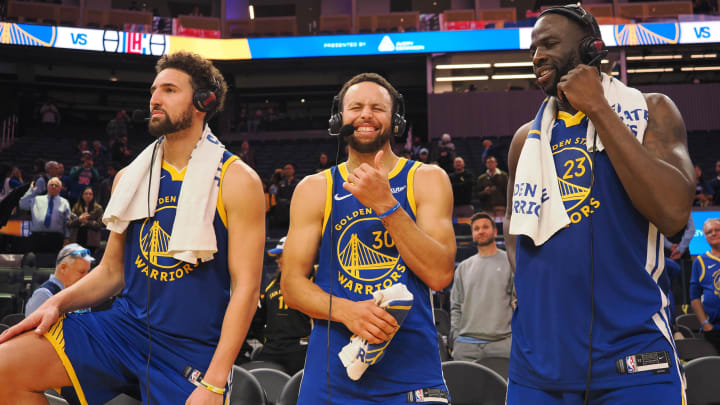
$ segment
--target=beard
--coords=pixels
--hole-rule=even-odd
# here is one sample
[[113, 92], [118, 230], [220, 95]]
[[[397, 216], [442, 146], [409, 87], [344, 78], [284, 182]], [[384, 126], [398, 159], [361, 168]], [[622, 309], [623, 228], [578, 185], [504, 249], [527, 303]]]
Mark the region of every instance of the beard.
[[550, 88], [544, 92], [549, 96], [558, 97], [558, 90], [557, 86], [562, 77], [569, 73], [569, 71], [575, 68], [581, 61], [577, 53], [573, 53], [563, 65], [559, 66], [553, 63], [552, 65], [555, 71], [555, 76], [554, 81]]
[[345, 137], [344, 140], [352, 149], [359, 153], [366, 154], [373, 154], [379, 151], [389, 140], [391, 136], [389, 129], [386, 129], [378, 135], [373, 141], [367, 142], [360, 142], [354, 135], [354, 133], [350, 135]]
[[477, 246], [482, 247], [487, 246], [495, 242], [495, 241], [494, 237], [490, 237], [485, 240], [476, 240], [475, 242]]
[[174, 133], [191, 127], [193, 119], [193, 107], [191, 104], [181, 115], [178, 121], [173, 121], [169, 116], [165, 110], [162, 110], [165, 114], [164, 118], [159, 121], [154, 121], [151, 119], [148, 123], [148, 130], [151, 135], [157, 138], [164, 135]]

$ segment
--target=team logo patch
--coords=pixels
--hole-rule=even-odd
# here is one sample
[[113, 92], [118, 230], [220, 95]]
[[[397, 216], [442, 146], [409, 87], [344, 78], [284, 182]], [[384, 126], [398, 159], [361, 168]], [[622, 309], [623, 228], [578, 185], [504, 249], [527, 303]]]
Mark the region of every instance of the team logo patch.
[[586, 140], [584, 136], [564, 140], [551, 145], [555, 162], [557, 177], [561, 198], [572, 223], [577, 223], [588, 216], [600, 206], [600, 202], [590, 197], [593, 172], [592, 160], [586, 148]]
[[375, 291], [389, 287], [398, 282], [406, 271], [406, 267], [400, 259], [392, 237], [387, 231], [378, 217], [370, 209], [359, 209], [339, 221], [334, 227], [340, 232], [337, 245], [337, 260], [342, 271], [339, 275], [339, 282], [346, 289], [357, 294], [370, 295]]

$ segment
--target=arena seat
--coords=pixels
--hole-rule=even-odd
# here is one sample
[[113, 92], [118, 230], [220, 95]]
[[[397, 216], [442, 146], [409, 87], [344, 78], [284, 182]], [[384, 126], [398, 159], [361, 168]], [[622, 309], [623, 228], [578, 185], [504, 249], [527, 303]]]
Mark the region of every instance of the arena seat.
[[676, 325], [677, 331], [681, 333], [682, 334], [684, 338], [696, 338], [695, 333], [697, 330], [695, 332], [691, 330], [691, 329], [686, 326], [682, 325]]
[[508, 380], [509, 358], [505, 357], [486, 357], [474, 362], [485, 366], [489, 368], [505, 378], [506, 382]]
[[717, 383], [717, 379], [720, 374], [720, 357], [715, 356], [711, 357], [705, 357], [696, 359], [689, 362], [684, 366], [687, 383], [687, 397], [688, 405], [709, 405], [718, 404], [720, 397], [720, 384]]
[[506, 396], [507, 384], [504, 378], [494, 371], [480, 364], [464, 361], [448, 361], [442, 363], [442, 369], [445, 380], [451, 396], [453, 405], [474, 405], [478, 404], [489, 405], [504, 405]]
[[679, 339], [675, 341], [678, 353], [678, 357], [682, 360], [688, 361], [703, 357], [712, 356], [718, 356], [718, 352], [714, 346], [704, 338], [700, 337], [701, 338], [695, 338]]
[[696, 316], [693, 312], [692, 314], [688, 314], [678, 315], [676, 318], [676, 324], [688, 327], [688, 328], [694, 332], [699, 331], [700, 327], [700, 323]]
[[291, 376], [284, 372], [276, 369], [268, 368], [257, 368], [249, 371], [260, 383], [265, 393], [269, 405], [273, 405], [277, 403], [284, 387], [291, 377]]
[[255, 369], [265, 368], [266, 369], [273, 369], [281, 371], [286, 372], [285, 368], [279, 364], [273, 362], [267, 361], [259, 361], [255, 360], [257, 361], [252, 361], [242, 364], [241, 367], [246, 370], [251, 371]]
[[13, 313], [15, 314], [11, 314], [5, 315], [1, 320], [0, 318], [0, 323], [3, 324], [10, 326], [11, 327], [25, 319], [25, 315], [22, 313]]
[[69, 405], [67, 401], [61, 397], [45, 393], [45, 397], [47, 400], [49, 405]]
[[238, 366], [234, 365], [233, 370], [232, 390], [231, 391], [230, 402], [234, 405], [267, 405], [267, 400], [262, 387], [259, 381], [248, 371]]
[[303, 375], [303, 369], [294, 374], [290, 379], [285, 385], [280, 395], [277, 405], [296, 405], [299, 394], [300, 387]]
[[9, 328], [9, 326], [5, 324], [0, 323], [0, 333], [1, 333], [5, 330]]

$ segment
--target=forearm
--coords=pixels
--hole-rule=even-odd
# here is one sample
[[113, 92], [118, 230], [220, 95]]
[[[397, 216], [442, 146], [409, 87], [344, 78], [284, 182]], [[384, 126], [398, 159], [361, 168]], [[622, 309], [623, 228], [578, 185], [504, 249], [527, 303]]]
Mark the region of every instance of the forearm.
[[701, 323], [709, 319], [709, 318], [705, 311], [701, 301], [700, 299], [693, 299], [691, 302], [691, 306], [699, 322]]
[[636, 209], [666, 235], [673, 235], [686, 224], [692, 202], [692, 182], [679, 169], [656, 156], [646, 147], [636, 141], [632, 133], [623, 123], [609, 105], [605, 104], [588, 115], [596, 128], [598, 136], [603, 144], [613, 167]]
[[282, 290], [287, 304], [292, 308], [300, 311], [312, 318], [317, 319], [330, 320], [336, 322], [343, 322], [341, 314], [342, 308], [349, 300], [333, 296], [332, 301], [333, 308], [330, 312], [330, 295], [312, 281], [306, 277], [285, 275], [282, 280]]
[[451, 247], [442, 244], [422, 230], [403, 209], [398, 209], [396, 212], [382, 219], [383, 224], [391, 236], [398, 250], [400, 256], [413, 273], [418, 277], [428, 286], [435, 291], [439, 291], [446, 287], [452, 280], [455, 254], [454, 243]]
[[208, 383], [218, 387], [224, 386], [239, 351], [244, 341], [257, 306], [259, 292], [258, 288], [253, 289], [249, 288], [243, 289], [239, 288], [233, 291], [223, 321], [220, 339], [204, 378]]

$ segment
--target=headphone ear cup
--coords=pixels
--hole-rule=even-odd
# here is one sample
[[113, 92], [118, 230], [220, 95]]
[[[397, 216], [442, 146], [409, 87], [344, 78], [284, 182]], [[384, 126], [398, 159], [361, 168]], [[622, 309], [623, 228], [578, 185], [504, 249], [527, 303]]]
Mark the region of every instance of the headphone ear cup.
[[206, 113], [214, 110], [217, 104], [217, 98], [214, 92], [208, 89], [198, 89], [193, 95], [193, 103], [196, 108], [200, 111]]
[[328, 123], [328, 130], [329, 134], [335, 136], [339, 135], [343, 120], [341, 111], [330, 116]]
[[583, 40], [580, 45], [580, 52], [582, 63], [586, 64], [590, 62], [598, 56], [604, 53], [604, 42], [600, 39], [594, 37], [590, 37]]
[[392, 119], [392, 130], [394, 135], [399, 137], [403, 135], [406, 125], [406, 121], [403, 116], [398, 113], [394, 113]]

